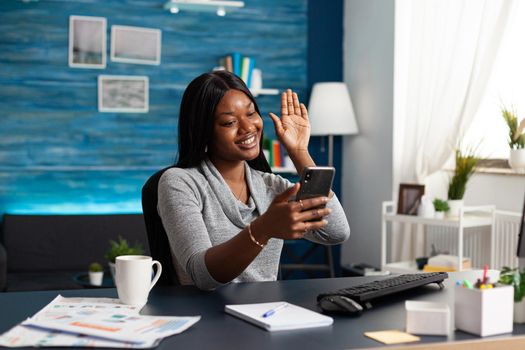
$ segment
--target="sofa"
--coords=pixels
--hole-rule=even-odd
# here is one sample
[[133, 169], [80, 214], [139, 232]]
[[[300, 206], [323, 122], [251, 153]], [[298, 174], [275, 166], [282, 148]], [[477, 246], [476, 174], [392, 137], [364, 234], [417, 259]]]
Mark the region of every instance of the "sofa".
[[10, 292], [14, 291], [76, 289], [83, 288], [82, 284], [76, 283], [73, 277], [81, 273], [87, 273], [88, 265], [93, 262], [100, 262], [105, 268], [108, 274], [107, 262], [104, 256], [109, 248], [109, 240], [116, 240], [119, 235], [128, 240], [130, 244], [139, 243], [145, 248], [145, 254], [149, 254], [149, 250], [146, 231], [142, 214], [79, 215], [46, 215], [4, 214], [2, 225], [2, 233], [0, 237], [0, 291]]

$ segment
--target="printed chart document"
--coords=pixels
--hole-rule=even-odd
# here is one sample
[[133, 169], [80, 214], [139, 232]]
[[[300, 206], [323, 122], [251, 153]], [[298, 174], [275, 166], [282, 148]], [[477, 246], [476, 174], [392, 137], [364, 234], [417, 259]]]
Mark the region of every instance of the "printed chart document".
[[49, 304], [32, 317], [0, 336], [0, 345], [9, 347], [28, 346], [81, 346], [127, 348], [148, 348], [156, 346], [165, 337], [180, 333], [184, 331], [200, 320], [200, 316], [190, 317], [147, 316], [139, 315], [140, 307], [129, 306], [120, 303], [118, 299], [102, 298], [64, 298], [59, 295]]
[[225, 305], [225, 312], [242, 319], [269, 331], [274, 331], [291, 330], [327, 326], [333, 324], [333, 318], [321, 314], [299, 306], [280, 301], [280, 302], [249, 304]]
[[9, 347], [64, 347], [68, 348], [75, 347], [92, 347], [115, 348], [128, 348], [143, 349], [156, 347], [162, 339], [159, 339], [152, 342], [144, 342], [139, 344], [133, 343], [105, 340], [98, 338], [78, 334], [74, 334], [57, 331], [50, 331], [43, 329], [38, 329], [27, 326], [17, 325], [0, 336], [0, 346]]

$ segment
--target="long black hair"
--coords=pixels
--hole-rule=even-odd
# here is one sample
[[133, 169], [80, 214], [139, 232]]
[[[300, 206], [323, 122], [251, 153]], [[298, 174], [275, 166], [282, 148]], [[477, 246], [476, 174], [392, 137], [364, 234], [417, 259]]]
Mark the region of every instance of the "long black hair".
[[[243, 81], [235, 75], [227, 71], [222, 70], [202, 74], [193, 80], [186, 89], [183, 95], [180, 108], [178, 132], [178, 159], [176, 166], [182, 168], [196, 167], [206, 158], [206, 148], [212, 142], [215, 111], [220, 101], [227, 91], [234, 89], [243, 92], [253, 103], [256, 111], [260, 115], [258, 106], [252, 94]], [[271, 169], [262, 150], [262, 134], [261, 137], [259, 154], [255, 159], [248, 161], [249, 166], [257, 170], [271, 173]]]

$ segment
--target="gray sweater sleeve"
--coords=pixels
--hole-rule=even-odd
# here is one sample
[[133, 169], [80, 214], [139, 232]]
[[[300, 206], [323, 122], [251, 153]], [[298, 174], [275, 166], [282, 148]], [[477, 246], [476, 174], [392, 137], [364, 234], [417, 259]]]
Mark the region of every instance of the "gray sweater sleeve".
[[[349, 238], [350, 234], [350, 228], [344, 211], [335, 193], [326, 206], [333, 211], [329, 215], [324, 218], [329, 222], [326, 226], [319, 230], [313, 230], [309, 231], [305, 234], [305, 238], [313, 242], [326, 245], [340, 244]], [[275, 192], [274, 197], [294, 185], [290, 181], [280, 176], [272, 174], [264, 173], [262, 175], [267, 186]]]
[[333, 211], [324, 219], [328, 221], [328, 224], [320, 230], [308, 231], [305, 237], [309, 240], [318, 243], [327, 245], [340, 244], [349, 238], [350, 234], [350, 227], [342, 207], [335, 193], [326, 206]]
[[205, 290], [211, 290], [222, 284], [215, 280], [210, 274], [206, 266], [204, 258], [206, 252], [212, 245], [202, 214], [202, 198], [200, 190], [190, 176], [181, 169], [174, 168], [165, 172], [159, 181], [158, 194], [158, 211], [161, 218], [169, 240], [172, 253], [179, 264], [195, 283], [198, 288]]

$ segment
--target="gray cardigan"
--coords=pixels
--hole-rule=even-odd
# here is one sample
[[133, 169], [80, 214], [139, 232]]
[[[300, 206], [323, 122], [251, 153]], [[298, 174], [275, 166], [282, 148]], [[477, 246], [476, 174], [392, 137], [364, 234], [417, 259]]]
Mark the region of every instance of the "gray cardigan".
[[[267, 210], [275, 196], [281, 193], [294, 184], [278, 175], [266, 173], [252, 169], [246, 164], [246, 177], [251, 196], [247, 205], [236, 199], [219, 172], [209, 160], [205, 160], [196, 168], [170, 168], [160, 178], [158, 190], [158, 210], [168, 237], [172, 254], [179, 279], [184, 284], [192, 283], [203, 290], [211, 290], [221, 285], [210, 274], [205, 264], [204, 255], [209, 248], [227, 241], [236, 235], [252, 221]], [[279, 239], [270, 239], [267, 245], [254, 260], [233, 282], [269, 281], [276, 280], [283, 241]], [[327, 205], [333, 212], [325, 219], [329, 222], [322, 230], [306, 232], [305, 239], [322, 244], [339, 244], [349, 237], [350, 229], [344, 212], [335, 194]]]

